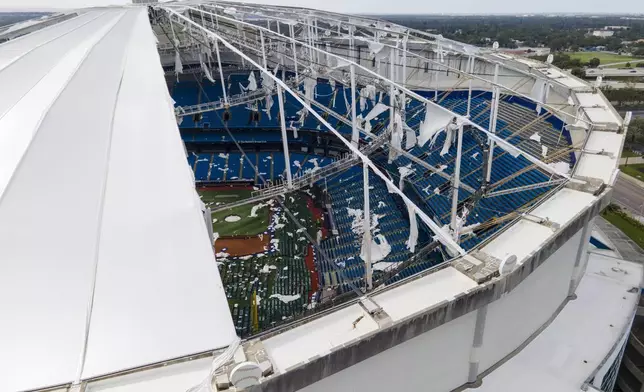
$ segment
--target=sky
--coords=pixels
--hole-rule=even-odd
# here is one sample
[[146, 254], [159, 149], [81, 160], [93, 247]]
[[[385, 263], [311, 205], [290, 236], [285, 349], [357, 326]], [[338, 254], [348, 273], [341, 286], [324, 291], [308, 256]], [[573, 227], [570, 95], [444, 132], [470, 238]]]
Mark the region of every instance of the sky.
[[[387, 13], [394, 14], [508, 14], [545, 13], [597, 13], [644, 14], [644, 0], [534, 0], [528, 1], [506, 0], [460, 0], [456, 2], [441, 0], [291, 0], [253, 0], [254, 3], [269, 3], [279, 5], [287, 5], [323, 9], [337, 12], [379, 14]], [[0, 10], [38, 9], [49, 10], [53, 8], [76, 8], [90, 6], [99, 6], [128, 3], [130, 0], [0, 0]]]

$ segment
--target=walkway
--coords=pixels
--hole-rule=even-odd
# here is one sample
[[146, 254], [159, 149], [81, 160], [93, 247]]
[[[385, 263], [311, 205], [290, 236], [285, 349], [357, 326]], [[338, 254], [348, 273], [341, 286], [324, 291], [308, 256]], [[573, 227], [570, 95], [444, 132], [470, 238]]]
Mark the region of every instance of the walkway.
[[616, 250], [623, 259], [644, 264], [644, 251], [621, 231], [610, 223], [600, 216], [595, 219], [595, 224], [599, 229], [612, 243], [616, 248]]

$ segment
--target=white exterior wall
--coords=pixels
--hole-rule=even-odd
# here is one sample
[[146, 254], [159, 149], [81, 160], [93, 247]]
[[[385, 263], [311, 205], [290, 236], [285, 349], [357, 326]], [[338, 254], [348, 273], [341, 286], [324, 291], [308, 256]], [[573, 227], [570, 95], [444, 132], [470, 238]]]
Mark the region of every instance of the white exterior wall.
[[479, 374], [495, 365], [520, 346], [553, 317], [568, 295], [568, 291], [582, 235], [581, 229], [563, 245], [514, 290], [488, 307], [482, 346], [477, 353], [471, 353], [477, 312], [470, 313], [311, 385], [301, 391], [307, 392], [350, 391], [450, 391], [468, 382], [469, 361], [479, 359]]
[[302, 389], [306, 392], [351, 391], [450, 391], [467, 381], [470, 352], [476, 317], [476, 313], [472, 312], [406, 342]]
[[489, 305], [488, 309], [482, 348], [480, 358], [479, 371], [485, 371], [516, 349], [549, 320], [568, 295], [570, 281], [581, 239], [581, 230], [571, 238], [515, 289], [507, 295]]

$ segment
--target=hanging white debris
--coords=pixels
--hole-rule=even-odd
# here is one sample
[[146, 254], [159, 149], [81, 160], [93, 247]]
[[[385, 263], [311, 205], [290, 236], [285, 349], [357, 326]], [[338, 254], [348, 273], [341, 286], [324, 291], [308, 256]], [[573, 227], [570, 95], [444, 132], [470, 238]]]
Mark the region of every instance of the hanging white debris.
[[[414, 206], [412, 203], [405, 201], [408, 210], [408, 214], [410, 226], [410, 234], [408, 239], [406, 243], [408, 249], [414, 253], [418, 238], [418, 229], [415, 210], [414, 211]], [[406, 166], [397, 167], [400, 175], [399, 188], [402, 192], [404, 189], [404, 178], [413, 173], [415, 171], [411, 167], [411, 162]]]
[[265, 108], [262, 110], [266, 113], [269, 120], [272, 120], [271, 110], [273, 106], [274, 102], [274, 100], [272, 94], [267, 94], [265, 97]]
[[547, 157], [548, 151], [548, 147], [544, 145], [541, 146], [542, 150], [542, 155], [544, 158]]
[[249, 74], [247, 87], [244, 87], [240, 82], [239, 84], [240, 88], [243, 92], [252, 91], [256, 91], [258, 87], [256, 78], [254, 72], [250, 72]]
[[415, 171], [415, 169], [411, 169], [412, 164], [410, 163], [407, 165], [398, 167], [399, 175], [400, 175], [399, 184], [399, 188], [402, 192], [404, 185], [404, 178], [411, 174]]
[[388, 163], [392, 163], [394, 159], [398, 158], [399, 153], [395, 150], [400, 150], [402, 141], [401, 138], [401, 134], [395, 131], [395, 127], [391, 134], [390, 146], [394, 147], [389, 149]]
[[447, 124], [445, 128], [446, 132], [446, 135], [443, 147], [440, 153], [440, 156], [443, 156], [448, 153], [451, 146], [456, 141], [456, 137], [458, 132], [459, 126], [455, 118]]
[[417, 244], [418, 236], [418, 226], [416, 217], [416, 213], [414, 207], [412, 203], [406, 202], [407, 207], [408, 211], [408, 215], [410, 224], [410, 232], [409, 237], [406, 243], [407, 248], [413, 253]]
[[529, 139], [541, 143], [541, 138], [538, 132], [537, 132], [532, 135], [531, 135]]
[[361, 89], [359, 94], [360, 100], [360, 110], [361, 112], [365, 110], [366, 108], [367, 99], [374, 103], [376, 99], [376, 95], [377, 91], [375, 86], [373, 85], [366, 85], [365, 87]]
[[509, 144], [507, 145], [498, 143], [497, 146], [508, 153], [513, 157], [516, 158], [520, 155], [521, 155], [521, 151], [519, 150], [515, 147]]
[[[298, 121], [299, 122], [301, 127], [303, 127], [305, 122], [308, 115], [308, 111], [306, 108], [302, 108], [302, 109], [295, 113], [299, 116]], [[296, 138], [297, 137], [297, 133], [295, 132], [294, 134]]]
[[379, 53], [383, 50], [384, 46], [384, 44], [378, 42], [367, 40], [366, 40], [371, 54], [374, 55], [378, 54]]
[[570, 166], [568, 163], [559, 161], [561, 162], [557, 162], [549, 163], [548, 166], [549, 166], [556, 170], [557, 172], [565, 174], [569, 174], [570, 172]]
[[209, 68], [205, 63], [203, 59], [203, 54], [201, 53], [199, 53], [199, 59], [202, 70], [209, 81], [214, 84], [215, 82], [214, 78], [213, 78]]
[[175, 55], [175, 74], [183, 73], [183, 69], [180, 53], [177, 51]]
[[350, 62], [340, 57], [334, 57], [335, 59], [335, 64], [332, 68], [331, 66], [332, 69], [337, 69], [351, 65], [350, 64]]
[[415, 146], [417, 142], [417, 139], [415, 131], [405, 123], [403, 121], [403, 128], [405, 132], [405, 150], [409, 150]]
[[365, 121], [371, 121], [384, 112], [390, 108], [388, 106], [381, 103], [377, 103], [364, 118]]
[[445, 126], [453, 117], [452, 115], [433, 105], [425, 104], [425, 116], [424, 121], [421, 122], [418, 140], [418, 146], [424, 146], [430, 139], [435, 141], [439, 133], [443, 130]]
[[[372, 264], [380, 261], [386, 258], [390, 254], [391, 250], [391, 246], [388, 242], [385, 236], [381, 234], [377, 234], [372, 238], [370, 246], [371, 254], [371, 260]], [[363, 244], [360, 255], [361, 260], [366, 260], [365, 245]]]
[[[549, 84], [544, 80], [536, 80], [531, 90], [530, 97], [534, 100], [540, 102], [546, 102], [547, 97], [549, 92]], [[535, 109], [538, 115], [540, 114], [542, 107], [538, 103]]]
[[315, 96], [315, 92], [317, 84], [318, 73], [314, 69], [310, 68], [310, 75], [304, 79], [303, 84], [305, 93], [305, 97], [309, 100], [313, 100]]
[[351, 110], [351, 106], [347, 97], [346, 93], [347, 89], [343, 87], [342, 86], [342, 90], [345, 104], [346, 109], [349, 111]]

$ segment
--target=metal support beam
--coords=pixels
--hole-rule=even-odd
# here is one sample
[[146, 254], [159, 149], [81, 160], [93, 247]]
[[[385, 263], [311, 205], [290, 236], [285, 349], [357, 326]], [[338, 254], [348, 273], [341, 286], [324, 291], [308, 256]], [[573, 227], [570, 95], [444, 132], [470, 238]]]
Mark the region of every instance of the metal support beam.
[[297, 58], [297, 52], [296, 41], [294, 37], [294, 27], [291, 23], [291, 25], [289, 25], [290, 33], [292, 41], [292, 48], [294, 63], [294, 68], [296, 80], [299, 80], [297, 64], [298, 63]]
[[[394, 132], [395, 118], [395, 87], [393, 81], [390, 83], [390, 100], [389, 104], [390, 108], [389, 121], [391, 131]], [[394, 51], [393, 47], [390, 51], [390, 62], [389, 60], [390, 68], [390, 72], [389, 72], [391, 80], [393, 80], [395, 49]]]
[[279, 105], [280, 123], [281, 131], [283, 148], [284, 152], [285, 165], [287, 176], [287, 185], [289, 189], [292, 188], [292, 176], [291, 172], [289, 152], [288, 147], [288, 142], [286, 130], [285, 119], [285, 114], [283, 98], [282, 88], [278, 83], [277, 88], [278, 101]]
[[[470, 76], [468, 88], [468, 93], [467, 110], [466, 115], [469, 119], [471, 116], [471, 110], [472, 92], [472, 88], [473, 80]], [[474, 65], [474, 58], [470, 55], [468, 59], [468, 71], [471, 75], [473, 73]]]
[[[498, 108], [500, 96], [500, 92], [498, 87], [494, 86], [492, 92], [491, 110], [489, 124], [489, 130], [492, 134], [496, 134], [496, 127], [498, 112]], [[489, 150], [488, 160], [487, 171], [485, 179], [489, 183], [491, 179], [492, 168], [494, 153], [494, 146], [495, 140], [490, 137], [489, 140], [490, 149]], [[494, 78], [495, 84], [498, 80], [499, 67], [498, 63], [495, 67]]]
[[[393, 189], [395, 193], [402, 197], [403, 201], [412, 205], [416, 213], [438, 238], [440, 242], [453, 252], [457, 254], [463, 255], [467, 252], [457, 244], [450, 236], [445, 234], [437, 224], [421, 209], [401, 191], [393, 183], [374, 163], [349, 141], [348, 141], [332, 126], [304, 100], [296, 93], [289, 88], [282, 80], [278, 78], [247, 55], [216, 33], [207, 29], [185, 16], [169, 7], [164, 6], [160, 6], [160, 8], [168, 12], [170, 18], [175, 17], [179, 23], [181, 22], [196, 26], [204, 31], [213, 38], [218, 39], [230, 50], [240, 56], [245, 58], [251, 65], [263, 71], [279, 85], [287, 91], [305, 108], [326, 128], [369, 166], [374, 172], [380, 178]], [[408, 91], [410, 95], [421, 99], [421, 101], [427, 101], [418, 94]], [[472, 122], [460, 116], [456, 115], [456, 117], [464, 119], [465, 122], [472, 124]], [[440, 107], [449, 113], [453, 112]], [[254, 28], [263, 29], [259, 25]], [[439, 107], [440, 105], [433, 104]]]
[[[453, 181], [453, 177], [408, 152], [403, 149], [394, 148], [390, 144], [387, 148], [394, 150], [397, 153], [406, 157], [427, 170], [451, 182]], [[349, 120], [316, 101], [310, 101], [311, 104], [341, 122], [347, 125], [352, 125]], [[473, 194], [477, 190], [462, 182], [460, 182], [459, 187]], [[363, 128], [357, 127], [358, 131], [371, 138], [374, 139], [380, 137], [365, 131]], [[294, 92], [304, 99], [302, 94], [296, 91]]]
[[[421, 102], [431, 105], [457, 119], [484, 133], [498, 144], [502, 145], [505, 149], [516, 151], [523, 154], [525, 158], [545, 171], [565, 178], [571, 178], [569, 174], [561, 172], [542, 161], [529, 154], [522, 151], [508, 142], [501, 138], [467, 118], [452, 111], [402, 86], [401, 86], [371, 70], [358, 64], [353, 61], [330, 52], [331, 56], [344, 62], [357, 67], [366, 75], [370, 75], [386, 82], [393, 83], [399, 89], [404, 92], [409, 96]], [[175, 15], [180, 15], [177, 18], [199, 27], [217, 36], [223, 43], [223, 38], [219, 35], [206, 29], [186, 16], [180, 14], [169, 6], [158, 6], [158, 8], [163, 9]], [[223, 19], [255, 29], [267, 31], [264, 27], [248, 23], [231, 18], [220, 16]], [[311, 50], [321, 50], [303, 42], [299, 42], [301, 46], [309, 48]], [[283, 39], [289, 40], [294, 43], [298, 42], [295, 38], [279, 35]], [[233, 52], [247, 56], [235, 47]], [[274, 32], [268, 31], [274, 35], [278, 34]], [[187, 7], [190, 9], [197, 10], [191, 7]]]
[[[474, 54], [464, 48], [462, 43], [451, 40], [418, 30], [405, 28], [405, 32], [409, 36], [413, 32], [413, 39], [431, 47], [436, 47], [447, 44], [453, 44], [452, 51], [492, 64], [500, 64], [503, 68], [532, 78], [534, 74], [530, 71], [523, 70], [495, 60]], [[394, 35], [399, 35], [401, 26], [397, 26], [393, 29], [385, 27], [373, 26], [373, 20], [364, 18], [352, 17], [352, 20], [338, 19], [337, 14], [318, 11], [315, 15], [319, 20], [326, 20], [338, 25], [337, 36], [342, 36], [340, 26], [345, 25], [351, 37], [354, 26], [363, 27], [365, 22], [371, 24], [371, 29]], [[281, 7], [269, 8], [265, 6], [259, 12], [256, 5], [248, 6], [237, 4], [237, 11], [241, 14], [249, 14], [255, 17], [260, 14], [267, 18], [285, 21], [291, 21], [293, 16], [297, 18], [301, 17], [302, 10], [297, 8], [290, 9]], [[507, 90], [515, 95], [530, 99], [553, 113], [566, 114], [565, 111], [532, 99], [521, 92], [504, 87]], [[407, 53], [412, 56], [438, 65], [449, 72], [462, 74], [464, 72], [447, 64], [442, 64], [412, 52]], [[489, 79], [475, 75], [470, 75], [475, 79], [490, 85]], [[204, 7], [217, 8], [223, 11], [226, 6], [213, 4], [204, 4]], [[564, 89], [569, 88], [553, 78], [550, 82]], [[589, 125], [589, 121], [583, 118], [576, 119]], [[380, 42], [387, 46], [392, 46], [384, 42]], [[300, 24], [306, 24], [306, 21], [301, 21]], [[355, 21], [362, 21], [362, 23], [355, 23]], [[286, 15], [291, 14], [291, 19]], [[324, 28], [319, 29], [332, 31]], [[430, 39], [424, 37], [432, 37]]]
[[370, 210], [369, 187], [369, 168], [367, 160], [363, 160], [363, 180], [364, 210], [364, 217], [363, 222], [364, 232], [362, 245], [365, 258], [365, 281], [367, 290], [369, 291], [373, 288], [372, 279], [372, 258], [371, 251], [372, 237], [370, 223]]
[[358, 146], [359, 138], [359, 134], [357, 125], [356, 104], [356, 92], [355, 73], [355, 69], [354, 65], [350, 65], [351, 90], [351, 112], [352, 118], [351, 116], [352, 136], [351, 141], [354, 146]]
[[[406, 85], [407, 75], [406, 71], [407, 61], [407, 43], [409, 36], [408, 32], [407, 35], [403, 40], [402, 45], [403, 49], [402, 54], [402, 72], [400, 84], [404, 86]], [[406, 121], [406, 95], [404, 91], [402, 93], [402, 112], [401, 114], [403, 121]]]
[[567, 179], [560, 179], [544, 182], [527, 185], [513, 188], [490, 192], [483, 197], [490, 198], [492, 197], [505, 195], [519, 192], [529, 190], [558, 185], [564, 183], [568, 181]]
[[268, 68], [267, 65], [266, 53], [265, 48], [265, 43], [263, 33], [261, 29], [260, 31], [260, 39], [262, 56], [263, 66], [266, 70]]
[[451, 220], [451, 228], [452, 228], [455, 241], [458, 241], [459, 233], [458, 234], [457, 223], [458, 197], [460, 181], [460, 170], [462, 154], [463, 124], [461, 124], [458, 129], [457, 146], [457, 154], [455, 164], [454, 175], [454, 179], [452, 185], [452, 197]]
[[220, 53], [218, 45], [218, 39], [214, 39], [216, 53], [220, 78], [222, 86], [222, 92], [225, 104], [228, 105], [228, 99], [226, 90], [226, 86], [221, 63]]

